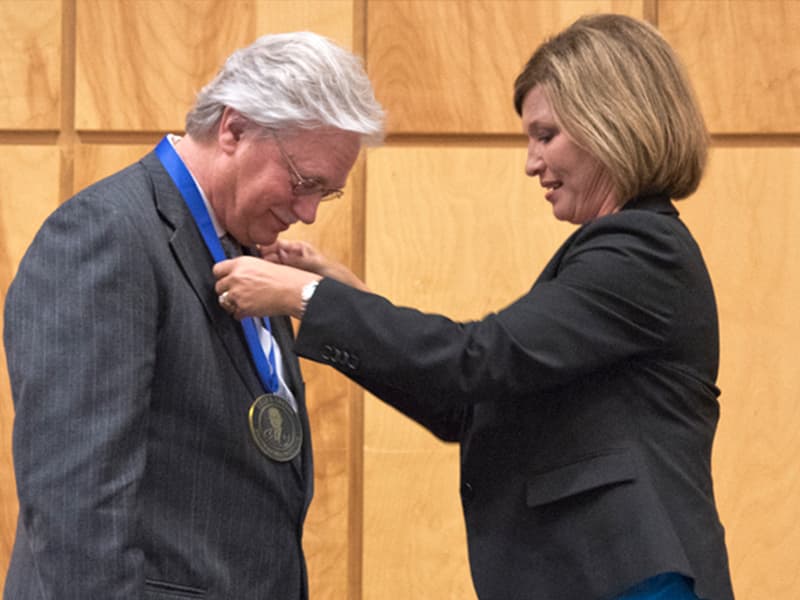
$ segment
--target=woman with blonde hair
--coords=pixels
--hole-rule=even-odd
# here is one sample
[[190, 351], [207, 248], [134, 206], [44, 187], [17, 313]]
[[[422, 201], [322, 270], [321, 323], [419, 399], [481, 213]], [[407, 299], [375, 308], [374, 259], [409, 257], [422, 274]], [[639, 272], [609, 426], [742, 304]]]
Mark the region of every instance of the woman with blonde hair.
[[302, 319], [295, 348], [298, 355], [331, 365], [444, 440], [461, 444], [461, 492], [474, 585], [480, 600], [733, 599], [727, 553], [713, 493], [710, 456], [719, 415], [717, 376], [719, 357], [718, 320], [712, 284], [700, 250], [672, 202], [693, 194], [702, 178], [709, 139], [690, 84], [675, 54], [653, 26], [622, 15], [585, 16], [538, 47], [515, 82], [514, 103], [529, 143], [525, 172], [539, 181], [556, 218], [578, 225], [523, 297], [479, 321], [458, 323], [447, 318], [396, 306], [367, 290], [352, 274], [304, 243], [280, 242], [266, 253], [271, 262], [250, 257], [216, 265], [217, 288], [233, 316], [289, 314]]

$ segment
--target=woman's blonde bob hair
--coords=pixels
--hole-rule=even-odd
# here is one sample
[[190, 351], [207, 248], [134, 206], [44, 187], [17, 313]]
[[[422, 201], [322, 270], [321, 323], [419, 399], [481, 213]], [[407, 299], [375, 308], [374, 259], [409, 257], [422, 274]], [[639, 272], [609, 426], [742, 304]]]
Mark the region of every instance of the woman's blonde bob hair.
[[514, 103], [517, 113], [521, 115], [523, 102], [529, 91], [538, 85], [550, 103], [560, 125], [572, 139], [604, 165], [617, 186], [620, 198], [626, 201], [641, 195], [664, 194], [673, 199], [686, 198], [698, 188], [706, 162], [709, 137], [689, 80], [677, 56], [657, 30], [649, 24], [623, 15], [606, 14], [585, 16], [543, 44], [536, 50], [515, 82]]

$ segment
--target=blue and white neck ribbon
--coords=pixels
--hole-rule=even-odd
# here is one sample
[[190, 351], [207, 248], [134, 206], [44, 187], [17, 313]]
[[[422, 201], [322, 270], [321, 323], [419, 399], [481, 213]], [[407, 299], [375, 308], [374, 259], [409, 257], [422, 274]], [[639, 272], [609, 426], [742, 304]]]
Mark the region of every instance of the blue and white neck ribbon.
[[[156, 155], [182, 195], [214, 261], [219, 262], [227, 258], [218, 237], [200, 191], [191, 174], [166, 136], [155, 147]], [[269, 356], [267, 357], [259, 340], [258, 331], [259, 326], [253, 318], [244, 318], [241, 322], [249, 349], [257, 370], [261, 382], [267, 392], [276, 393], [279, 389], [279, 384], [273, 343], [270, 348]], [[270, 326], [268, 319], [263, 319], [264, 326], [269, 330]]]

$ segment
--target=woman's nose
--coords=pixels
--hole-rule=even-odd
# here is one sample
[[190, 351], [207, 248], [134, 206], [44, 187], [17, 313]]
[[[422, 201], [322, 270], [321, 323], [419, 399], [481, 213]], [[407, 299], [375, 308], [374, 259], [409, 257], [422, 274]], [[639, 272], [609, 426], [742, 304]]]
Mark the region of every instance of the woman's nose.
[[528, 150], [527, 159], [525, 165], [525, 169], [526, 175], [532, 177], [540, 175], [545, 167], [540, 153], [532, 145]]

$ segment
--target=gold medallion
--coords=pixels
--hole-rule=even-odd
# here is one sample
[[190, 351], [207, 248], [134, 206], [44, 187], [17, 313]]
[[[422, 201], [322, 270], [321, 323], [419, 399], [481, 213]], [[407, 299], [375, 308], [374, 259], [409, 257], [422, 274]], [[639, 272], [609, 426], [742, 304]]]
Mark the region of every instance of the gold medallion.
[[299, 417], [286, 400], [274, 394], [265, 394], [258, 397], [251, 406], [249, 413], [249, 423], [251, 434], [260, 451], [271, 459], [280, 462], [288, 462], [297, 456], [301, 448], [303, 435]]

